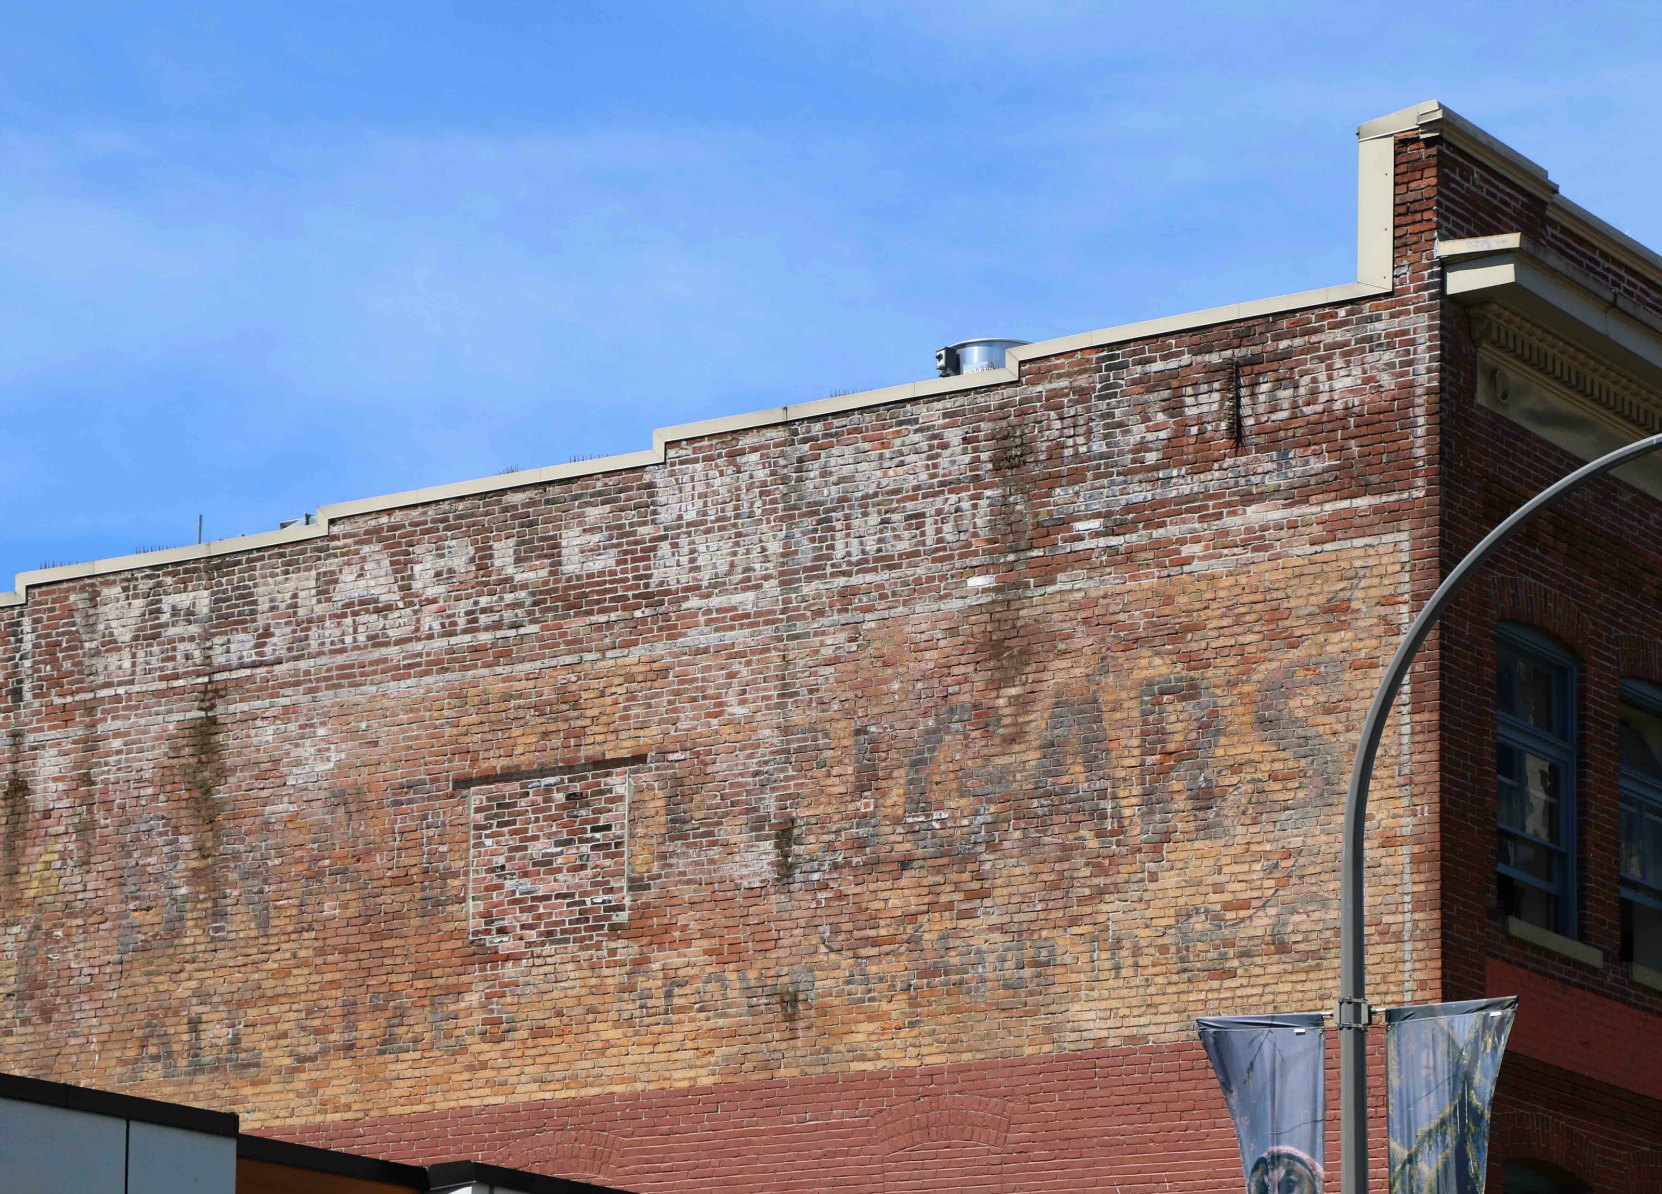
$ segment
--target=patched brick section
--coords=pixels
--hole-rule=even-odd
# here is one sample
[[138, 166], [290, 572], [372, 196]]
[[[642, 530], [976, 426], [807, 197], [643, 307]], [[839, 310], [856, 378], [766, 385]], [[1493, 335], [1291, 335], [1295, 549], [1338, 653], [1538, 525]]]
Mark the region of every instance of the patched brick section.
[[890, 1154], [885, 1158], [882, 1190], [887, 1194], [934, 1194], [944, 1187], [951, 1190], [1000, 1194], [1007, 1189], [1003, 1171], [1003, 1157], [997, 1149], [974, 1141], [949, 1137], [919, 1143]]
[[628, 901], [627, 857], [629, 821], [637, 767], [628, 762], [571, 766], [548, 776], [511, 778], [466, 784], [469, 827], [467, 932], [471, 941], [509, 952], [561, 946], [592, 945], [625, 920]]

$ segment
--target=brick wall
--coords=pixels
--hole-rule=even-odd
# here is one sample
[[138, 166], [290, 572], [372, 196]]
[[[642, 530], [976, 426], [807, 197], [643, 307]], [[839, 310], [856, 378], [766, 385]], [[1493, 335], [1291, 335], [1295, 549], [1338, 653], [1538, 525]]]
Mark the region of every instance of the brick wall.
[[[1212, 1194], [1240, 1188], [1240, 1161], [1214, 1077], [1198, 1045], [1183, 1043], [1086, 1051], [1062, 1055], [593, 1098], [547, 1100], [319, 1125], [291, 1133], [305, 1142], [427, 1162], [456, 1153], [493, 1153], [533, 1171], [586, 1176], [633, 1190], [746, 1189], [811, 1192], [836, 1187], [856, 1190], [1141, 1191]], [[1520, 1052], [1515, 1037], [1494, 1111], [1489, 1190], [1499, 1194], [1507, 1161], [1540, 1161], [1607, 1194], [1654, 1194], [1662, 1174], [1660, 1105], [1625, 1089], [1582, 1080]], [[1375, 1149], [1385, 1148], [1383, 1056], [1376, 1036], [1370, 1061]], [[1329, 1172], [1337, 1167], [1337, 1049], [1330, 1039], [1327, 1077]]]
[[[1632, 982], [1619, 956], [1616, 758], [1617, 691], [1622, 678], [1662, 680], [1653, 645], [1662, 633], [1662, 504], [1615, 480], [1603, 480], [1556, 508], [1506, 548], [1452, 609], [1441, 636], [1444, 993], [1447, 999], [1518, 993], [1521, 1006], [1496, 1102], [1495, 1161], [1537, 1158], [1597, 1189], [1658, 1189], [1654, 1150], [1662, 1147], [1662, 1091], [1655, 1082], [1661, 992]], [[1579, 940], [1602, 951], [1603, 965], [1594, 966], [1508, 934], [1499, 914], [1495, 875], [1495, 628], [1502, 621], [1531, 625], [1562, 643], [1577, 659]], [[1451, 566], [1505, 515], [1583, 462], [1477, 402], [1480, 363], [1468, 311], [1448, 302], [1442, 315], [1444, 566]], [[1439, 230], [1446, 239], [1521, 230], [1620, 294], [1662, 315], [1662, 298], [1652, 282], [1564, 226], [1543, 197], [1498, 176], [1454, 148], [1440, 153]]]
[[[656, 466], [343, 518], [325, 539], [42, 586], [1, 616], [0, 1049], [6, 1069], [237, 1109], [251, 1126], [331, 1143], [537, 1161], [666, 1190], [682, 1177], [855, 1188], [1216, 1189], [1234, 1170], [1233, 1145], [1189, 1023], [1195, 1013], [1326, 1006], [1333, 994], [1339, 797], [1358, 721], [1405, 620], [1495, 507], [1564, 464], [1471, 407], [1472, 353], [1458, 310], [1440, 302], [1432, 236], [1512, 229], [1501, 184], [1435, 141], [1398, 142], [1394, 294], [1028, 361], [1017, 383], [683, 440]], [[1484, 918], [1493, 846], [1482, 679], [1490, 608], [1478, 599], [1414, 676], [1381, 760], [1371, 823], [1371, 994], [1385, 1004], [1481, 991], [1489, 953], [1519, 959]], [[1610, 536], [1562, 545], [1577, 567], [1609, 575]], [[1505, 1098], [1524, 1124], [1540, 1088], [1514, 1082]]]
[[1056, 1055], [585, 1098], [550, 1100], [322, 1125], [296, 1134], [307, 1142], [421, 1161], [458, 1153], [497, 1154], [533, 1171], [587, 1176], [638, 1191], [717, 1189], [818, 1192], [830, 1188], [883, 1191], [1053, 1191], [1153, 1189], [1215, 1194], [1241, 1182], [1240, 1162], [1215, 1079], [1198, 1044], [1126, 1046]]

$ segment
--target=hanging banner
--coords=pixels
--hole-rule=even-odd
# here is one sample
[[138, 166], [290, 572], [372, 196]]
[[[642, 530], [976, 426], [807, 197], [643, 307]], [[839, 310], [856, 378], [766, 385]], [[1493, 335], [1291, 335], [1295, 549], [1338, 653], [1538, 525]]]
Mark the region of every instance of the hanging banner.
[[1322, 1194], [1324, 1145], [1324, 1073], [1323, 1014], [1311, 1013], [1270, 1016], [1202, 1018], [1196, 1021], [1200, 1037], [1213, 1066], [1236, 1131], [1248, 1194]]
[[1516, 996], [1494, 999], [1390, 1009], [1385, 1011], [1391, 1194], [1483, 1194], [1486, 1176], [1490, 1105], [1517, 1003]]

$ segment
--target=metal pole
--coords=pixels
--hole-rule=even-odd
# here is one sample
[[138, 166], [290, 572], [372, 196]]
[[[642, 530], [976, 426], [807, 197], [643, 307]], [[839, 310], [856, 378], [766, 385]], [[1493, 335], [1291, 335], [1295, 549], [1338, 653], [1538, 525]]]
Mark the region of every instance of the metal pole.
[[1340, 907], [1340, 992], [1336, 1014], [1341, 1046], [1341, 1104], [1342, 1194], [1368, 1194], [1365, 1028], [1373, 1017], [1365, 992], [1364, 829], [1372, 768], [1389, 712], [1416, 654], [1438, 619], [1469, 578], [1502, 544], [1541, 512], [1589, 481], [1637, 457], [1662, 448], [1662, 434], [1622, 447], [1576, 470], [1530, 500], [1491, 531], [1448, 575], [1410, 626], [1382, 678], [1364, 722], [1349, 781], [1344, 820]]

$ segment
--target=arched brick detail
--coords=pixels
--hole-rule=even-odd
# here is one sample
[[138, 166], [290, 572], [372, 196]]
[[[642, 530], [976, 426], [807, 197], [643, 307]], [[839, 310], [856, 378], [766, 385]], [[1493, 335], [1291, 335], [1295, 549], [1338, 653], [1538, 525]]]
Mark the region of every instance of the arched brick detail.
[[874, 1120], [873, 1142], [877, 1152], [885, 1154], [898, 1152], [919, 1144], [948, 1141], [974, 1142], [996, 1150], [1002, 1148], [1010, 1117], [1008, 1104], [1004, 1100], [968, 1095], [941, 1095], [926, 1097], [890, 1108]]
[[1584, 1184], [1591, 1184], [1599, 1171], [1590, 1136], [1573, 1128], [1562, 1119], [1531, 1111], [1509, 1111], [1496, 1116], [1491, 1121], [1491, 1166], [1497, 1169], [1512, 1161], [1541, 1160], [1571, 1174]]
[[870, 1145], [882, 1162], [882, 1189], [888, 1194], [912, 1194], [943, 1189], [975, 1190], [978, 1194], [995, 1194], [1003, 1190], [1004, 1143], [1010, 1121], [1010, 1106], [1002, 1099], [968, 1095], [930, 1095], [891, 1107], [874, 1120]]
[[1627, 1167], [1628, 1177], [1628, 1189], [1631, 1194], [1651, 1194], [1662, 1189], [1662, 1150], [1650, 1149], [1635, 1150]]
[[1614, 647], [1619, 674], [1624, 679], [1635, 679], [1647, 681], [1653, 684], [1662, 685], [1662, 646], [1648, 636], [1629, 634], [1615, 636]]
[[523, 1138], [502, 1151], [501, 1163], [529, 1172], [561, 1177], [607, 1178], [613, 1169], [617, 1143], [613, 1135], [605, 1131], [558, 1129]]
[[1497, 576], [1488, 579], [1488, 596], [1497, 622], [1516, 622], [1536, 628], [1558, 638], [1577, 655], [1584, 655], [1594, 640], [1592, 623], [1575, 602], [1558, 590], [1534, 580], [1519, 577]]

